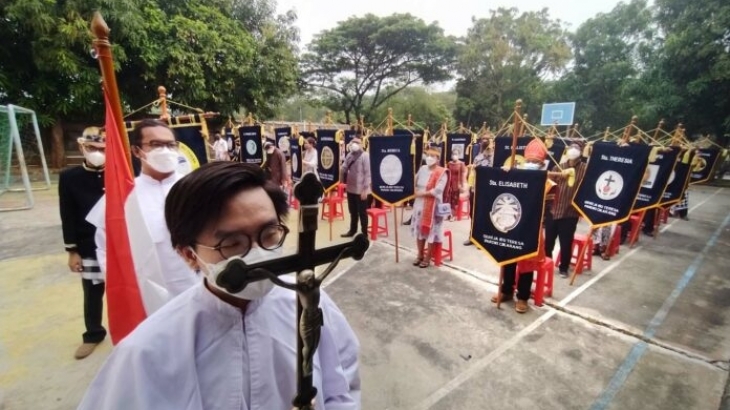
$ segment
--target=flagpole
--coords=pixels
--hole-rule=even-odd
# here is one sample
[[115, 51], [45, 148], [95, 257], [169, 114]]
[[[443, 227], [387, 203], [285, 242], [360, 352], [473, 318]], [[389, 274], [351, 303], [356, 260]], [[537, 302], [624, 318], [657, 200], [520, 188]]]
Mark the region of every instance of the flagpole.
[[116, 125], [118, 133], [122, 141], [122, 145], [127, 162], [132, 166], [131, 155], [128, 136], [125, 128], [117, 83], [114, 69], [114, 65], [111, 47], [108, 37], [110, 30], [103, 18], [100, 12], [96, 11], [93, 16], [90, 28], [94, 36], [93, 47], [96, 52], [100, 67], [103, 81], [103, 86], [108, 98]]

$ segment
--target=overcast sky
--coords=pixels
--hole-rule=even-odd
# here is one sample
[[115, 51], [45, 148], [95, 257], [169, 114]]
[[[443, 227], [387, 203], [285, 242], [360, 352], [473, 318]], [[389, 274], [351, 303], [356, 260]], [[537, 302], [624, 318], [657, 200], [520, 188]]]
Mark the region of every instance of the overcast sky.
[[323, 30], [332, 28], [339, 22], [353, 15], [360, 16], [369, 13], [384, 16], [396, 13], [410, 13], [429, 23], [437, 20], [447, 35], [464, 36], [471, 23], [472, 16], [480, 18], [489, 16], [489, 11], [501, 7], [516, 7], [521, 11], [536, 11], [548, 7], [551, 18], [558, 19], [570, 24], [569, 28], [572, 32], [583, 22], [601, 12], [610, 12], [619, 1], [615, 0], [523, 0], [519, 2], [503, 0], [448, 0], [442, 1], [426, 0], [278, 0], [279, 13], [292, 9], [296, 11], [298, 18], [297, 24], [300, 30], [302, 50], [311, 40], [313, 35]]

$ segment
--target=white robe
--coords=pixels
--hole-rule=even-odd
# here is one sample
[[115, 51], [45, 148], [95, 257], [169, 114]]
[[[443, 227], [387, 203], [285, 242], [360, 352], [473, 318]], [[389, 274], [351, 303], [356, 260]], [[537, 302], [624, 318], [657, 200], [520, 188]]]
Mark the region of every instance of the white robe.
[[[236, 308], [222, 301], [208, 290], [202, 282], [171, 301], [143, 322], [115, 348], [89, 387], [78, 409], [83, 410], [114, 409], [157, 410], [290, 410], [296, 391], [296, 305], [294, 292], [277, 286], [264, 298], [250, 302], [244, 315]], [[321, 303], [324, 319], [320, 342], [314, 360], [314, 385], [318, 389], [315, 408], [319, 410], [360, 410], [360, 381], [358, 369], [359, 343], [344, 316], [331, 299], [322, 291]]]
[[[128, 230], [133, 257], [138, 278], [146, 278], [143, 289], [164, 286], [164, 289], [155, 291], [158, 295], [153, 298], [144, 298], [147, 314], [151, 313], [161, 305], [160, 300], [165, 301], [172, 298], [198, 283], [200, 279], [177, 253], [172, 246], [164, 215], [165, 199], [171, 188], [183, 176], [176, 173], [160, 182], [145, 174], [140, 174], [135, 180], [135, 185], [128, 201], [136, 200], [137, 206], [124, 205], [127, 218], [143, 219], [146, 232], [141, 232], [141, 224], [135, 224], [137, 228]], [[102, 272], [106, 273], [105, 195], [88, 215], [87, 220], [97, 227], [95, 238], [97, 249], [97, 256]], [[128, 228], [135, 221], [127, 221]], [[154, 303], [147, 302], [148, 299], [155, 299]]]

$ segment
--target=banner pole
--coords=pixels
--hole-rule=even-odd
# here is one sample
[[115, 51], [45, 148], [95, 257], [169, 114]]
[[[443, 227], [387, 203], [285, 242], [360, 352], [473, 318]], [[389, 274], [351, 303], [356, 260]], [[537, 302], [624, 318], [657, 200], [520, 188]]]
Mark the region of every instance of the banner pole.
[[515, 162], [517, 146], [517, 140], [520, 129], [520, 113], [522, 105], [522, 99], [517, 99], [514, 110], [515, 115], [514, 116], [513, 134], [511, 152], [510, 168], [515, 168]]
[[395, 239], [395, 259], [396, 263], [399, 263], [399, 242], [398, 225], [397, 210], [396, 205], [392, 204], [388, 206], [392, 207], [394, 223]]
[[[503, 283], [504, 270], [503, 266], [500, 266], [500, 271], [498, 284], [497, 295], [497, 309], [501, 309], [501, 298], [502, 294], [501, 290]], [[516, 270], [515, 273], [516, 275]]]
[[122, 140], [122, 145], [126, 159], [132, 169], [132, 162], [128, 136], [124, 121], [114, 66], [111, 43], [109, 41], [109, 36], [110, 30], [103, 18], [100, 12], [96, 11], [93, 16], [90, 28], [94, 36], [92, 44], [97, 54], [101, 72], [104, 90], [108, 94], [108, 99], [117, 128], [117, 131]]

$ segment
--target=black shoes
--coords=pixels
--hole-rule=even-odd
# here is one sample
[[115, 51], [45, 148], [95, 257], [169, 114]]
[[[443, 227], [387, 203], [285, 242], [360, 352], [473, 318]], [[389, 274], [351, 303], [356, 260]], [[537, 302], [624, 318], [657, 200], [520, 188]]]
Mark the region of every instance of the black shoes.
[[467, 240], [463, 242], [463, 246], [471, 246], [474, 244], [469, 240]]
[[355, 233], [356, 232], [347, 232], [345, 233], [340, 235], [340, 237], [345, 238], [354, 237]]

